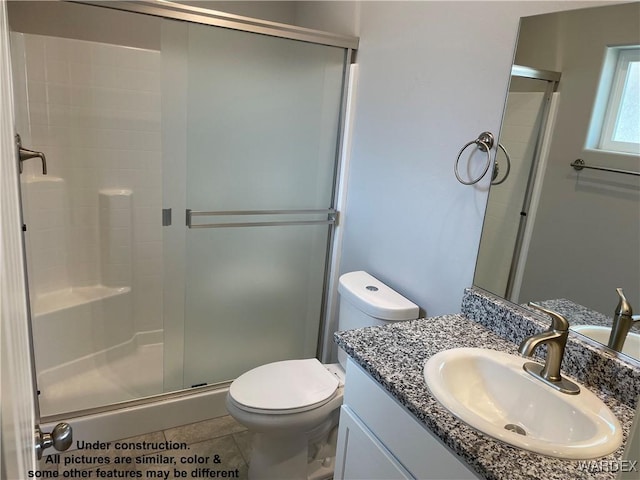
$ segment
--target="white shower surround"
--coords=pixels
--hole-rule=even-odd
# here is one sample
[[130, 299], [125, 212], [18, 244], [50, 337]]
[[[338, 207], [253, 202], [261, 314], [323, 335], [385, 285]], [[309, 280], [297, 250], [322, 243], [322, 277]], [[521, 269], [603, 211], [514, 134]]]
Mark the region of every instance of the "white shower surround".
[[46, 303], [57, 302], [54, 309], [33, 316], [34, 346], [38, 354], [38, 381], [40, 408], [43, 415], [50, 415], [70, 411], [78, 411], [102, 405], [130, 400], [161, 393], [163, 385], [162, 378], [163, 330], [134, 332], [131, 313], [132, 293], [130, 287], [114, 287], [94, 286], [69, 289], [66, 295], [61, 292], [54, 292], [45, 297]]
[[[160, 52], [57, 37], [13, 33], [18, 129], [24, 145], [46, 153], [49, 173], [43, 177], [40, 164], [35, 160], [25, 163], [22, 180], [33, 326], [42, 414], [49, 415], [162, 392], [162, 232], [159, 217], [162, 201]], [[119, 374], [133, 367], [146, 371], [144, 378]]]

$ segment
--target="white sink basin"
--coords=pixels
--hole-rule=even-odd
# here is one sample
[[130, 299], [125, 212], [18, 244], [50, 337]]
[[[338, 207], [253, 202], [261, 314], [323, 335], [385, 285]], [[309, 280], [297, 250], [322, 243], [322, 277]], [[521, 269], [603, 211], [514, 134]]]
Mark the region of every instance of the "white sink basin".
[[525, 371], [523, 366], [528, 360], [518, 356], [492, 350], [475, 348], [458, 348], [443, 351], [431, 357], [425, 364], [424, 375], [429, 390], [444, 407], [461, 420], [484, 433], [508, 444], [545, 455], [568, 459], [585, 459], [601, 457], [614, 451], [622, 444], [622, 434], [620, 424], [608, 407], [591, 392], [582, 386], [579, 394], [571, 395], [560, 393]]
[[[602, 344], [607, 345], [611, 331], [611, 327], [587, 325], [578, 325], [570, 327], [571, 330], [586, 336]], [[640, 360], [640, 334], [629, 332], [625, 340], [623, 348], [621, 353], [625, 354], [634, 358]]]

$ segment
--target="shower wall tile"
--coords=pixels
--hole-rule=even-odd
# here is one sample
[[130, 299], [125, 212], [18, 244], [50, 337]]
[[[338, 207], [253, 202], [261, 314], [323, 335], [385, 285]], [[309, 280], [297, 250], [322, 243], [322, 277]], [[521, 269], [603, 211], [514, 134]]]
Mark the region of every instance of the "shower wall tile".
[[93, 100], [93, 93], [92, 89], [90, 85], [75, 85], [72, 83], [69, 90], [70, 94], [69, 103], [70, 106], [80, 108], [90, 108], [92, 104]]
[[93, 77], [90, 59], [87, 59], [83, 64], [81, 59], [74, 56], [68, 64], [69, 74], [69, 83], [72, 87], [72, 91], [76, 90], [79, 87], [90, 87]]
[[71, 89], [69, 85], [56, 83], [52, 83], [47, 81], [45, 85], [46, 92], [47, 96], [47, 103], [51, 104], [66, 105], [71, 105]]
[[49, 113], [47, 104], [44, 102], [33, 102], [33, 100], [30, 104], [28, 109], [29, 113], [29, 118], [31, 125], [48, 125], [49, 121], [48, 117]]
[[52, 60], [47, 60], [45, 64], [45, 78], [47, 83], [56, 84], [62, 84], [68, 86], [70, 79], [69, 69], [68, 62], [64, 61]]
[[29, 195], [30, 200], [24, 204], [26, 218], [33, 218], [33, 222], [28, 222], [27, 234], [26, 239], [29, 246], [29, 253], [31, 262], [40, 267], [31, 272], [30, 282], [40, 286], [41, 293], [46, 293], [56, 290], [59, 284], [68, 284], [69, 273], [67, 267], [67, 245], [69, 238], [69, 232], [65, 227], [68, 223], [68, 211], [64, 210], [67, 203], [65, 182], [61, 179], [47, 179], [47, 181], [26, 182], [23, 186], [25, 193]]
[[[492, 206], [485, 219], [486, 225], [481, 241], [478, 267], [476, 271], [481, 285], [489, 290], [504, 292], [510, 267], [511, 258], [504, 255], [504, 244], [515, 244], [517, 235], [522, 199], [522, 192], [526, 184], [535, 136], [537, 132], [543, 100], [543, 94], [538, 92], [510, 92], [507, 103], [500, 140], [508, 151], [511, 159], [511, 170], [508, 181], [491, 190], [489, 200]], [[499, 178], [503, 176], [505, 169], [505, 159], [501, 151], [497, 155], [497, 161], [501, 168]]]
[[146, 70], [138, 68], [122, 68], [102, 66], [95, 66], [92, 70], [92, 77], [95, 85], [100, 87], [112, 89], [125, 89], [146, 92], [151, 92], [160, 93], [160, 77], [154, 74], [153, 70]]
[[29, 93], [29, 103], [34, 102], [47, 103], [47, 93], [46, 84], [42, 81], [32, 81], [29, 76], [29, 72], [27, 72], [27, 76], [28, 80], [27, 85], [27, 89]]
[[28, 82], [45, 82], [46, 78], [45, 73], [45, 65], [44, 42], [42, 37], [24, 35], [24, 41], [25, 49], [28, 49], [29, 55], [25, 58], [27, 77]]
[[[160, 80], [161, 52], [108, 44], [20, 33], [24, 47], [24, 72], [21, 89], [26, 90], [23, 101], [30, 123], [23, 136], [31, 148], [45, 151], [50, 175], [42, 177], [38, 162], [26, 163], [22, 182], [35, 185], [59, 178], [64, 186], [64, 196], [51, 201], [41, 186], [25, 188], [25, 211], [29, 223], [28, 248], [31, 288], [36, 295], [67, 288], [98, 284], [121, 283], [125, 278], [133, 289], [135, 331], [162, 329], [162, 255], [162, 229], [160, 223], [160, 211], [162, 207], [161, 96]], [[131, 189], [128, 214], [115, 207], [106, 220], [110, 234], [105, 235], [100, 213], [99, 191], [107, 189]], [[16, 110], [24, 117], [22, 106], [18, 104]], [[129, 227], [131, 235], [123, 233]]]
[[75, 40], [59, 37], [43, 36], [45, 53], [45, 61], [55, 60], [68, 61], [70, 56], [69, 52], [70, 46]]

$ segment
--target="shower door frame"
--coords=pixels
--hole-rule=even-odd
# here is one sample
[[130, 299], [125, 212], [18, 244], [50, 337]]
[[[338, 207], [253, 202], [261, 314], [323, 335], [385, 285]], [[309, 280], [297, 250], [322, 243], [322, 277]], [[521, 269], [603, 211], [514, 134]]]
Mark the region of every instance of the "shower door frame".
[[544, 93], [541, 120], [535, 141], [531, 164], [520, 213], [519, 223], [508, 276], [504, 297], [516, 303], [518, 299], [513, 297], [519, 293], [518, 278], [524, 267], [524, 259], [522, 255], [526, 256], [527, 251], [523, 252], [523, 246], [527, 232], [528, 217], [532, 208], [536, 208], [532, 203], [536, 182], [542, 181], [538, 173], [541, 162], [542, 152], [542, 147], [550, 114], [552, 94], [557, 91], [561, 76], [560, 72], [544, 70], [518, 65], [512, 65], [511, 77], [517, 77], [545, 81], [546, 85]]
[[[337, 34], [242, 16], [191, 6], [156, 0], [106, 2], [99, 1], [65, 0], [71, 3], [94, 6], [218, 27], [298, 41], [342, 48], [344, 49], [344, 62], [335, 154], [334, 175], [331, 196], [332, 202], [331, 209], [335, 208], [339, 197], [338, 185], [341, 163], [341, 154], [344, 147], [345, 119], [347, 111], [347, 91], [350, 81], [350, 65], [354, 63], [359, 41], [358, 37]], [[57, 422], [71, 418], [82, 417], [186, 397], [197, 394], [228, 388], [230, 381], [196, 387], [185, 388], [111, 404], [41, 417], [40, 424]], [[335, 211], [335, 223], [329, 224], [321, 309], [316, 356], [321, 356], [325, 342], [325, 327], [328, 322], [329, 277], [331, 273], [335, 230], [339, 223], [339, 212]], [[35, 366], [35, 352], [32, 335], [29, 337], [31, 360]], [[36, 382], [35, 371], [33, 381]]]
[[288, 39], [330, 46], [340, 47], [349, 50], [357, 50], [359, 42], [359, 37], [349, 36], [300, 27], [287, 24], [258, 19], [187, 5], [164, 1], [151, 0], [131, 1], [117, 1], [67, 0], [73, 3], [77, 3], [157, 16], [164, 18], [203, 24]]

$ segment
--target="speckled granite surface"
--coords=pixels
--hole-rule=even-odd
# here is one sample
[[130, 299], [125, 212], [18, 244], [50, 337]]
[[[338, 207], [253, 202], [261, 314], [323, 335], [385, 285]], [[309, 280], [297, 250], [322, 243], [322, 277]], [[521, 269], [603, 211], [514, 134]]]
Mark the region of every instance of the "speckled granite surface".
[[[503, 335], [476, 321], [468, 319], [462, 314], [437, 317], [336, 333], [336, 342], [381, 385], [395, 397], [412, 414], [464, 460], [480, 475], [488, 479], [514, 480], [523, 479], [615, 479], [615, 472], [589, 472], [581, 468], [580, 462], [554, 459], [506, 445], [468, 426], [451, 415], [429, 392], [423, 377], [423, 365], [428, 358], [441, 350], [459, 347], [482, 347], [513, 353], [517, 353], [517, 344], [512, 340], [504, 340], [510, 336], [518, 339], [542, 329], [537, 318], [531, 320], [514, 318], [505, 322], [503, 316], [512, 314], [497, 305], [496, 312], [499, 320], [495, 329], [502, 330]], [[632, 406], [614, 396], [591, 388], [609, 407], [620, 420], [626, 442], [634, 413]], [[473, 306], [484, 302], [470, 291], [465, 294], [468, 309], [478, 312]], [[603, 460], [622, 459], [624, 442], [623, 446]], [[532, 333], [523, 334], [518, 332], [518, 325]]]
[[[612, 308], [612, 312], [609, 316], [590, 309], [584, 306], [563, 298], [558, 299], [544, 300], [534, 302], [546, 308], [556, 311], [564, 315], [571, 325], [591, 325], [612, 327], [613, 315], [615, 308]], [[640, 325], [636, 323], [632, 325], [631, 330], [636, 332], [640, 332]]]

